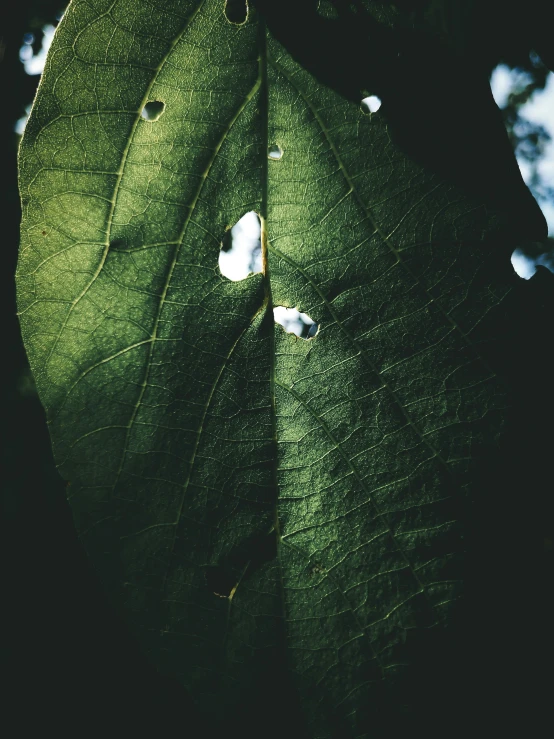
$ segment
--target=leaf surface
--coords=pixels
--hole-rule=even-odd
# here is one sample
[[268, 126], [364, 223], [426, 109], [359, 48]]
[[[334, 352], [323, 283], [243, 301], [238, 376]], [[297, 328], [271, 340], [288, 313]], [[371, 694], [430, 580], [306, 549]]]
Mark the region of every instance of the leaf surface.
[[[503, 426], [509, 393], [489, 361], [491, 328], [511, 287], [509, 264], [497, 269], [498, 218], [482, 202], [404, 153], [392, 135], [385, 108], [373, 115], [302, 67], [271, 34], [254, 8], [241, 26], [226, 20], [223, 0], [178, 0], [152, 4], [135, 0], [73, 0], [58, 30], [20, 151], [23, 222], [18, 281], [20, 318], [27, 350], [48, 417], [57, 464], [67, 481], [76, 527], [108, 590], [159, 669], [176, 674], [207, 714], [231, 718], [249, 701], [286, 712], [297, 699], [306, 725], [299, 737], [370, 736], [368, 726], [387, 720], [395, 699], [409, 714], [420, 676], [430, 674], [428, 646], [456, 617], [463, 572], [464, 509], [483, 451], [494, 448]], [[252, 209], [261, 217], [264, 272], [233, 283], [220, 273], [217, 260], [225, 232]], [[273, 306], [297, 307], [320, 325], [315, 338], [300, 340], [273, 323]], [[149, 120], [141, 114], [146, 103], [161, 103]], [[275, 145], [283, 152], [279, 159], [267, 158]]]

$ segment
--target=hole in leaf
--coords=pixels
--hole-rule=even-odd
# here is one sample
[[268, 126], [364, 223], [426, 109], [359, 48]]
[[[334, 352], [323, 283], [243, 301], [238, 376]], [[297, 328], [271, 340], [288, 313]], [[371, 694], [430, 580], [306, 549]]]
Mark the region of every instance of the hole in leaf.
[[375, 95], [370, 95], [370, 96], [363, 98], [361, 103], [363, 108], [365, 112], [373, 113], [377, 112], [380, 108], [382, 103], [381, 99]]
[[248, 5], [247, 0], [226, 0], [224, 13], [228, 21], [233, 24], [240, 25], [246, 22], [248, 14]]
[[219, 256], [219, 267], [222, 275], [233, 281], [238, 281], [246, 278], [249, 274], [262, 272], [261, 237], [261, 225], [259, 216], [256, 212], [250, 211], [243, 216], [234, 226], [225, 233], [221, 243], [221, 250]]
[[270, 531], [266, 533], [257, 532], [233, 546], [227, 554], [224, 561], [214, 566], [207, 566], [204, 571], [207, 586], [216, 596], [224, 598], [232, 598], [237, 588], [239, 581], [250, 576], [265, 564], [275, 559], [277, 555], [277, 535], [273, 526]]
[[312, 576], [325, 573], [325, 569], [320, 563], [316, 563], [312, 566], [311, 566], [308, 572], [309, 576], [312, 577]]
[[148, 121], [154, 121], [158, 120], [161, 116], [165, 108], [165, 103], [158, 101], [151, 101], [146, 103], [141, 112], [141, 117]]
[[318, 332], [319, 325], [310, 318], [307, 314], [299, 312], [296, 308], [288, 308], [281, 306], [274, 307], [274, 316], [275, 322], [282, 326], [286, 332], [294, 334], [300, 338], [307, 340], [313, 338]]
[[218, 566], [208, 567], [205, 572], [205, 576], [208, 588], [213, 591], [214, 595], [224, 598], [228, 598], [231, 594], [236, 585], [236, 575], [227, 568], [219, 564]]
[[511, 262], [515, 272], [520, 277], [527, 280], [531, 278], [536, 272], [539, 265], [545, 267], [550, 271], [554, 273], [554, 251], [550, 250], [545, 250], [544, 244], [538, 242], [527, 244], [514, 250], [511, 256]]
[[273, 145], [269, 147], [268, 152], [268, 157], [271, 159], [277, 160], [281, 159], [282, 155], [283, 155], [283, 151], [280, 146], [276, 145]]

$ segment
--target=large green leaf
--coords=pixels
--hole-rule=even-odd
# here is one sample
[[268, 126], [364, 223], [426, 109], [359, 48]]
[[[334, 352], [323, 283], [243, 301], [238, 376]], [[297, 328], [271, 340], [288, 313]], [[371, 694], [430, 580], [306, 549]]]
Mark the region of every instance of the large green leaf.
[[[271, 34], [254, 8], [242, 26], [227, 21], [223, 0], [73, 0], [58, 29], [20, 151], [23, 224], [18, 283], [22, 330], [41, 399], [47, 410], [56, 459], [68, 487], [76, 527], [105, 584], [151, 658], [163, 670], [177, 675], [207, 714], [230, 720], [251, 701], [287, 713], [297, 698], [305, 721], [300, 737], [369, 736], [369, 726], [392, 720], [391, 710], [409, 714], [440, 661], [430, 657], [429, 644], [446, 645], [445, 628], [457, 618], [463, 564], [464, 510], [482, 460], [498, 442], [510, 402], [509, 390], [490, 362], [490, 337], [512, 283], [507, 254], [498, 268], [501, 220], [479, 199], [402, 149], [403, 138], [387, 118], [387, 99], [380, 112], [369, 116], [351, 97], [295, 60]], [[219, 273], [218, 258], [224, 232], [252, 209], [262, 220], [263, 272], [234, 283]], [[297, 339], [273, 322], [274, 305], [306, 311], [320, 326], [314, 339]], [[149, 121], [140, 114], [148, 102], [164, 103], [160, 117]], [[283, 149], [281, 159], [267, 158], [273, 144]], [[280, 685], [263, 698], [270, 676]]]

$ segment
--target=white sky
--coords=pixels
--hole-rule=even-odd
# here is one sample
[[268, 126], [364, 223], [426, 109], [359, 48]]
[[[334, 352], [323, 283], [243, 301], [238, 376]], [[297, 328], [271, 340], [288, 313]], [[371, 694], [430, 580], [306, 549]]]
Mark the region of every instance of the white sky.
[[55, 26], [48, 24], [42, 28], [43, 34], [42, 47], [36, 55], [33, 54], [32, 44], [32, 34], [29, 34], [29, 39], [31, 43], [25, 43], [20, 50], [20, 59], [24, 65], [25, 72], [30, 75], [40, 75], [44, 68], [46, 57], [54, 36]]
[[261, 249], [261, 238], [260, 221], [256, 212], [250, 211], [243, 216], [231, 229], [232, 248], [228, 251], [220, 250], [219, 261], [219, 267], [222, 274], [232, 281], [238, 281], [244, 279], [251, 273], [261, 272], [262, 268]]
[[[547, 145], [544, 153], [537, 165], [538, 174], [545, 185], [554, 187], [554, 74], [550, 73], [547, 78], [545, 88], [534, 93], [526, 104], [519, 109], [520, 116], [536, 124], [542, 125], [550, 135], [551, 140]], [[500, 108], [505, 107], [512, 89], [524, 86], [528, 78], [527, 73], [514, 70], [505, 65], [499, 65], [493, 72], [491, 79], [491, 88], [495, 101]], [[537, 265], [542, 265], [554, 271], [554, 257], [548, 253], [530, 256], [521, 249], [517, 249], [512, 254], [511, 261], [515, 271], [521, 278], [528, 279], [535, 274]], [[554, 202], [542, 199], [539, 203], [547, 221], [549, 236], [554, 236]], [[531, 173], [531, 167], [525, 160], [518, 158], [518, 162], [524, 181], [529, 184]]]
[[381, 99], [375, 95], [371, 95], [362, 99], [362, 104], [370, 113], [374, 113], [378, 111], [382, 104]]
[[[537, 166], [538, 172], [545, 185], [554, 186], [554, 73], [549, 73], [544, 90], [539, 90], [535, 92], [527, 103], [520, 108], [520, 116], [534, 123], [543, 125], [552, 138]], [[491, 87], [494, 99], [500, 108], [505, 107], [511, 90], [524, 84], [527, 78], [526, 73], [511, 69], [505, 65], [499, 65], [494, 71], [491, 77]], [[550, 236], [554, 236], [554, 203], [543, 201], [539, 203], [548, 224]], [[530, 168], [526, 161], [517, 159], [524, 181], [529, 182]]]
[[274, 318], [276, 322], [282, 326], [287, 333], [292, 333], [300, 337], [304, 333], [305, 327], [315, 326], [308, 339], [314, 336], [317, 331], [317, 326], [313, 320], [305, 313], [300, 312], [295, 308], [289, 308], [277, 305], [274, 309]]

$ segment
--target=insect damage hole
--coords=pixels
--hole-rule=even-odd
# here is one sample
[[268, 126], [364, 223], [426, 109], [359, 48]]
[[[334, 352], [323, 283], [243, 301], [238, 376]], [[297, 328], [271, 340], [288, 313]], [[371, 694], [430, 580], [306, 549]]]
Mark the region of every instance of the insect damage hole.
[[159, 119], [163, 113], [165, 108], [165, 104], [160, 101], [151, 101], [145, 104], [141, 112], [141, 117], [146, 120], [151, 122]]
[[236, 588], [236, 578], [232, 572], [224, 566], [220, 565], [207, 568], [205, 572], [205, 577], [207, 586], [217, 597], [224, 598], [230, 598]]
[[287, 333], [293, 333], [298, 337], [307, 340], [313, 338], [317, 333], [320, 325], [314, 321], [305, 313], [301, 313], [295, 308], [289, 308], [277, 305], [274, 309], [274, 318], [275, 322], [282, 326]]
[[261, 237], [261, 223], [258, 214], [254, 211], [250, 211], [243, 216], [233, 227], [226, 232], [222, 240], [219, 258], [219, 268], [223, 276], [233, 281], [241, 281], [253, 273], [258, 273], [262, 271]]
[[248, 4], [247, 0], [226, 0], [224, 11], [225, 16], [230, 23], [237, 25], [241, 25], [246, 22], [248, 15]]
[[369, 113], [373, 113], [377, 112], [380, 108], [382, 104], [381, 100], [378, 96], [374, 95], [370, 95], [362, 99], [361, 104], [364, 112]]
[[282, 148], [278, 145], [273, 145], [269, 147], [268, 152], [268, 158], [275, 160], [279, 160], [283, 156], [283, 152]]

